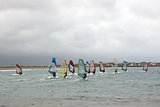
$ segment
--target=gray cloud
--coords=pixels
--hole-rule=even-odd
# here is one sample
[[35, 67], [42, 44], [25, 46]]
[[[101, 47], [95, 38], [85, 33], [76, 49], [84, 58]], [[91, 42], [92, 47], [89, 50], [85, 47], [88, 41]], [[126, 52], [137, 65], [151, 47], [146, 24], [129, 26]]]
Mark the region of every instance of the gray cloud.
[[[46, 0], [48, 1], [40, 0], [0, 0], [0, 51], [1, 49], [0, 58], [0, 66], [15, 65], [16, 61], [24, 65], [43, 64], [49, 64], [48, 60], [52, 57], [57, 57], [58, 60], [65, 59], [73, 59], [77, 62], [78, 58], [83, 58], [86, 60], [90, 60], [92, 59], [97, 61], [101, 60], [105, 62], [111, 62], [114, 57], [118, 57], [120, 61], [124, 60], [133, 61], [159, 61], [158, 58], [160, 54], [159, 48], [160, 32], [160, 17], [159, 13], [160, 9], [160, 2], [156, 0], [140, 0], [142, 1], [136, 0], [90, 0]], [[8, 60], [12, 59], [12, 61]]]

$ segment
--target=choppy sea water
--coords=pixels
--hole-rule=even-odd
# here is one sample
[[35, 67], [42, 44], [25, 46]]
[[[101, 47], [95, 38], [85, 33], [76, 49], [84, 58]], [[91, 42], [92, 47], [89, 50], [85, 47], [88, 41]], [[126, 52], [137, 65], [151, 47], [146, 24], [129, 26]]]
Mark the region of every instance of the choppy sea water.
[[[23, 75], [15, 75], [15, 70], [3, 71], [2, 69], [0, 72], [0, 100], [7, 101], [25, 100], [42, 99], [55, 99], [58, 101], [62, 101], [64, 100], [77, 102], [79, 101], [83, 101], [87, 102], [92, 101], [94, 102], [99, 101], [108, 102], [112, 104], [113, 103], [120, 101], [124, 103], [127, 102], [135, 102], [139, 103], [140, 101], [145, 102], [149, 101], [154, 103], [160, 102], [160, 67], [150, 67], [148, 71], [144, 72], [141, 67], [130, 67], [127, 72], [122, 71], [119, 67], [119, 73], [113, 73], [111, 69], [106, 67], [106, 73], [99, 73], [99, 67], [95, 75], [88, 75], [87, 80], [84, 80], [75, 74], [72, 75], [69, 73], [67, 78], [64, 79], [58, 75], [60, 77], [54, 79], [48, 71], [49, 70], [23, 70]], [[159, 107], [159, 103], [155, 105]]]

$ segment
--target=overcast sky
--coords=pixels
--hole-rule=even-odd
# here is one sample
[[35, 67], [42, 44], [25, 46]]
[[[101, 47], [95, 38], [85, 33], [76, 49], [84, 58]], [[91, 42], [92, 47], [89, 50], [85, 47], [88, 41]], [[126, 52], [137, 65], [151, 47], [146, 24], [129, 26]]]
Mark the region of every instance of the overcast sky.
[[68, 63], [71, 58], [77, 64], [78, 59], [82, 58], [86, 61], [95, 60], [95, 62], [103, 61], [104, 62], [112, 62], [113, 58], [117, 56], [118, 62], [125, 60], [131, 62], [138, 62], [147, 61], [160, 62], [160, 0], [0, 0], [0, 66], [6, 66], [15, 65], [17, 62], [21, 65], [49, 65], [52, 57], [56, 57], [58, 63], [60, 63], [62, 59], [66, 59]]

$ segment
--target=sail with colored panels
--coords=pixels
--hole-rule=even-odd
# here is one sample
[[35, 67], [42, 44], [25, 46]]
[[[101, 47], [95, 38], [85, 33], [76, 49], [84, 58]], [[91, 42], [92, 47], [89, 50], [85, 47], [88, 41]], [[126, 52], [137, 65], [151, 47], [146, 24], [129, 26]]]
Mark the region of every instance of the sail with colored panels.
[[127, 62], [125, 61], [123, 61], [122, 66], [122, 70], [127, 71]]
[[91, 61], [90, 62], [90, 67], [89, 72], [95, 74], [96, 70], [95, 64], [93, 60]]
[[75, 72], [75, 68], [72, 60], [70, 60], [69, 65], [69, 71], [73, 73]]
[[50, 73], [55, 77], [56, 76], [57, 68], [56, 59], [54, 58], [52, 58], [52, 61], [49, 67], [49, 71], [48, 69], [49, 73]]
[[66, 60], [63, 60], [61, 64], [59, 74], [63, 77], [65, 78], [67, 75], [67, 67]]
[[86, 72], [89, 73], [90, 65], [88, 61], [86, 63]]
[[22, 75], [22, 69], [19, 64], [16, 64], [16, 74], [18, 74]]
[[113, 70], [114, 72], [118, 72], [118, 67], [117, 58], [114, 58], [113, 61]]
[[79, 59], [78, 62], [78, 76], [79, 76], [84, 79], [85, 79], [87, 75], [86, 72], [86, 67], [84, 62], [83, 59]]
[[102, 62], [99, 62], [99, 66], [100, 72], [105, 72], [105, 68]]
[[143, 70], [146, 71], [148, 71], [148, 66], [146, 62], [144, 62], [143, 66]]

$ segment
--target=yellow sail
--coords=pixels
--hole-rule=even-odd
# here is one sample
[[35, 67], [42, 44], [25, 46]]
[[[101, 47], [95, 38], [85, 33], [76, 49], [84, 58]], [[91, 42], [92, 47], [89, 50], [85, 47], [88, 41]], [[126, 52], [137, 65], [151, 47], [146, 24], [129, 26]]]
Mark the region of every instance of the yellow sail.
[[67, 67], [66, 60], [63, 60], [61, 64], [60, 70], [59, 73], [61, 76], [66, 77], [67, 75]]
[[117, 58], [114, 58], [113, 63], [113, 71], [116, 72], [118, 71], [118, 67]]

